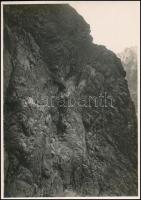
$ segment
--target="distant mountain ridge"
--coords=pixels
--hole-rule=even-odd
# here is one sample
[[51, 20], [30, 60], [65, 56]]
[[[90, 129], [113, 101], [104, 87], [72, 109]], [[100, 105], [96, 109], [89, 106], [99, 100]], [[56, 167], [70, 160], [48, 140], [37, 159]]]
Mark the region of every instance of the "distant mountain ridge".
[[117, 55], [121, 60], [127, 74], [126, 75], [128, 83], [129, 88], [131, 95], [131, 97], [135, 105], [137, 111], [137, 47], [135, 46], [131, 47], [126, 48], [123, 52], [117, 54]]

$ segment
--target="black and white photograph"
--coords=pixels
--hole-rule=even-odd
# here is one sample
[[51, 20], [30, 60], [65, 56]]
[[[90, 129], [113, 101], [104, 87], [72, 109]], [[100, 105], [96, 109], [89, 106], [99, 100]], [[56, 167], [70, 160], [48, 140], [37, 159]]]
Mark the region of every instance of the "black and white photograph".
[[140, 195], [140, 72], [140, 1], [2, 1], [1, 6], [1, 199], [51, 199], [55, 198], [62, 199], [70, 198], [75, 199], [139, 199]]

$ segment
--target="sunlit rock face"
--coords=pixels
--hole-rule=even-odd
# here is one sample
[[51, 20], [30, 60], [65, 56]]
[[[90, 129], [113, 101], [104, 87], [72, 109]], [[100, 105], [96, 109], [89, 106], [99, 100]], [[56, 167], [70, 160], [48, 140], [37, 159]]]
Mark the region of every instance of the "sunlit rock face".
[[68, 196], [120, 196], [137, 195], [137, 128], [136, 117], [134, 107], [130, 97], [127, 81], [125, 79], [126, 75], [119, 58], [112, 52], [108, 50], [103, 46], [93, 44], [90, 34], [90, 27], [78, 13], [74, 9], [69, 6], [65, 5], [18, 5], [4, 6], [4, 112], [5, 166], [5, 197], [35, 197]]

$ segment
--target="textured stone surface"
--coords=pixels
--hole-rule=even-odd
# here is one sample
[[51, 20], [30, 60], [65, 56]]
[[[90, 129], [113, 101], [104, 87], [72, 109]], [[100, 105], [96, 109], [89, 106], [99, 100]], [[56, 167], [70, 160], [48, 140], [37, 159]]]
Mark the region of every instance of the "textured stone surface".
[[[137, 195], [137, 127], [135, 111], [130, 96], [127, 83], [125, 79], [126, 74], [122, 66], [119, 58], [112, 52], [108, 50], [103, 46], [93, 44], [90, 34], [90, 27], [78, 13], [74, 9], [67, 5], [49, 5], [13, 6], [4, 6], [4, 87], [5, 91], [4, 120], [5, 129], [4, 133], [5, 139], [5, 196], [9, 197], [52, 196], [106, 196]], [[76, 99], [82, 99], [83, 96], [95, 96], [105, 92], [113, 98], [113, 107], [96, 107], [76, 106], [68, 107], [60, 106], [62, 97], [67, 100], [69, 96]], [[55, 96], [60, 97], [60, 101], [53, 107], [47, 106], [47, 97]]]

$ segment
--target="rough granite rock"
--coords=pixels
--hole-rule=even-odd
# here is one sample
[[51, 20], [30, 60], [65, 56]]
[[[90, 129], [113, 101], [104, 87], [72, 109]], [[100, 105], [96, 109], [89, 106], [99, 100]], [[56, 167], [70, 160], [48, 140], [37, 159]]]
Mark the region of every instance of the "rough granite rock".
[[[94, 44], [90, 35], [90, 27], [78, 13], [73, 8], [68, 5], [63, 4], [55, 5], [4, 5], [4, 125], [5, 129], [4, 133], [5, 141], [5, 197], [31, 197], [64, 196], [123, 196], [137, 195], [137, 125], [135, 109], [129, 93], [127, 81], [125, 79], [126, 74], [122, 66], [120, 59], [112, 52], [101, 45]], [[114, 105], [106, 107], [92, 105], [91, 107], [84, 105], [83, 97], [96, 96], [102, 93], [106, 93], [112, 97]], [[68, 102], [69, 97], [82, 100], [81, 105], [64, 106], [64, 98]], [[49, 101], [52, 96], [59, 96], [59, 101], [55, 102], [55, 106], [48, 106]]]

